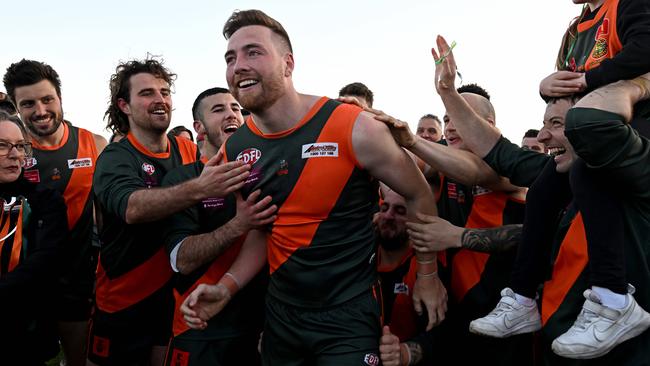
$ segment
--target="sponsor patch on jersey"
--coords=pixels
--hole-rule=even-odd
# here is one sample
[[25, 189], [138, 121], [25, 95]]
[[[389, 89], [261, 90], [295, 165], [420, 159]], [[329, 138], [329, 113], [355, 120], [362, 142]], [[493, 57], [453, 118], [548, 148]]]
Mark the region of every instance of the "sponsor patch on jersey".
[[288, 174], [288, 164], [286, 160], [281, 160], [279, 166], [279, 168], [276, 174], [279, 176]]
[[369, 353], [364, 356], [364, 361], [366, 365], [373, 366], [378, 366], [379, 364], [379, 358], [376, 354], [372, 353]]
[[402, 282], [403, 283], [395, 283], [394, 290], [394, 294], [407, 294], [409, 293], [409, 289], [407, 284]]
[[92, 159], [90, 158], [80, 158], [76, 159], [69, 159], [67, 160], [68, 164], [68, 168], [71, 169], [81, 168], [92, 167]]
[[339, 150], [338, 147], [338, 143], [330, 142], [325, 142], [321, 143], [315, 143], [302, 145], [302, 159], [317, 157], [338, 157]]
[[236, 160], [241, 161], [247, 164], [253, 165], [254, 164], [260, 159], [262, 155], [261, 151], [255, 148], [249, 148], [242, 151], [237, 155]]
[[33, 157], [29, 157], [31, 158], [26, 158], [24, 162], [24, 169], [26, 170], [32, 168], [37, 165], [37, 159]]
[[203, 207], [203, 208], [210, 209], [221, 208], [223, 207], [225, 203], [225, 199], [223, 198], [207, 198], [202, 201]]
[[145, 163], [142, 164], [142, 167], [143, 171], [149, 175], [153, 175], [155, 172], [155, 167], [151, 164], [145, 162]]
[[458, 195], [457, 194], [457, 187], [455, 183], [447, 183], [448, 198], [451, 199], [457, 199]]
[[40, 181], [40, 174], [38, 170], [34, 169], [35, 170], [25, 170], [23, 175], [25, 179], [32, 183], [39, 183]]
[[51, 180], [56, 181], [61, 179], [61, 173], [59, 169], [57, 168], [53, 168], [51, 175]]

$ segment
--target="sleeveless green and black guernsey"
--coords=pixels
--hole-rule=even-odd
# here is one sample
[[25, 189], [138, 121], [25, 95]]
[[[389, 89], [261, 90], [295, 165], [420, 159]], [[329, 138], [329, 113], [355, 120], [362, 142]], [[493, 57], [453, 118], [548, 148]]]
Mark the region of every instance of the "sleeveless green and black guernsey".
[[268, 294], [280, 302], [304, 308], [317, 308], [341, 304], [369, 290], [377, 279], [374, 260], [375, 250], [372, 216], [377, 209], [378, 184], [357, 161], [352, 145], [352, 128], [361, 109], [322, 97], [293, 129], [274, 134], [262, 134], [251, 119], [223, 144], [227, 161], [241, 160], [252, 165], [251, 174], [243, 190], [244, 196], [259, 188], [263, 196], [270, 195], [278, 207], [277, 218], [267, 235], [268, 255], [271, 276]]
[[59, 281], [64, 302], [58, 306], [63, 320], [76, 320], [87, 319], [90, 314], [90, 299], [93, 293], [98, 250], [92, 243], [93, 223], [93, 208], [92, 181], [98, 154], [93, 134], [87, 130], [75, 127], [65, 120], [63, 124], [64, 134], [58, 146], [43, 146], [33, 141], [33, 158], [27, 159], [24, 173], [24, 177], [29, 181], [57, 191], [63, 196], [67, 209], [69, 237], [62, 249], [63, 273]]

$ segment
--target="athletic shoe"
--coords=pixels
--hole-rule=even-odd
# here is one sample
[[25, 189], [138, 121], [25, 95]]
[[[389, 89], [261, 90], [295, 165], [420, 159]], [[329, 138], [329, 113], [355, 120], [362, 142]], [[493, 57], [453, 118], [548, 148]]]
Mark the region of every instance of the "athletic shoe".
[[475, 320], [470, 323], [470, 332], [482, 335], [500, 338], [508, 337], [513, 335], [533, 332], [541, 329], [541, 319], [536, 302], [529, 306], [520, 304], [515, 298], [515, 294], [510, 288], [506, 288], [501, 291], [502, 297], [494, 310], [484, 317]]
[[634, 286], [628, 285], [627, 304], [623, 309], [615, 309], [603, 306], [601, 300], [597, 294], [589, 289], [584, 292], [585, 301], [583, 308], [573, 326], [566, 332], [553, 341], [552, 348], [555, 353], [564, 357], [576, 359], [589, 359], [599, 357], [606, 354], [619, 344], [644, 332], [650, 325], [650, 315], [638, 305], [633, 296]]

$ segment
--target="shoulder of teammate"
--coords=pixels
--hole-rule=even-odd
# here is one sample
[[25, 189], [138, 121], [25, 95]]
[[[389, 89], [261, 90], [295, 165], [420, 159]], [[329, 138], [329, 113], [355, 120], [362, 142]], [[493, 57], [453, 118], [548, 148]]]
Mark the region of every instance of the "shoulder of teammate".
[[352, 132], [352, 146], [358, 161], [362, 167], [371, 169], [376, 165], [385, 163], [385, 158], [402, 151], [392, 137], [388, 128], [385, 124], [374, 119], [373, 115], [367, 112], [362, 112], [357, 115]]
[[199, 176], [203, 168], [203, 163], [200, 161], [196, 161], [196, 162], [180, 166], [173, 169], [166, 174], [163, 179], [161, 185], [163, 187], [168, 187], [173, 186], [197, 177]]
[[108, 144], [108, 141], [103, 136], [91, 132], [94, 140], [97, 152], [97, 154], [101, 154], [101, 153]]
[[173, 136], [175, 137], [169, 139], [171, 144], [173, 148], [175, 143], [172, 143], [172, 139], [175, 142], [179, 152], [183, 158], [184, 161], [195, 161], [200, 159], [200, 152], [197, 145], [193, 142], [187, 139], [177, 136]]

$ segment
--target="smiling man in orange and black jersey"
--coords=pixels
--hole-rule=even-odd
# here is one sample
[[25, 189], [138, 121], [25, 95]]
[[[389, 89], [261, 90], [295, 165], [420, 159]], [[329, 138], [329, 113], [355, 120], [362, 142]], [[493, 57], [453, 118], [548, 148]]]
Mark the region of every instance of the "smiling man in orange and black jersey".
[[126, 135], [125, 139], [109, 145], [99, 157], [93, 186], [101, 209], [100, 237], [102, 244], [97, 272], [97, 308], [93, 316], [89, 349], [89, 363], [103, 365], [147, 364], [161, 365], [164, 360], [164, 347], [169, 341], [173, 311], [173, 300], [169, 281], [172, 274], [162, 235], [165, 218], [206, 198], [222, 196], [238, 188], [237, 183], [244, 184], [249, 168], [236, 163], [216, 166], [217, 159], [210, 160], [199, 177], [179, 185], [163, 188], [159, 187], [166, 173], [176, 167], [196, 161], [199, 157], [196, 145], [186, 139], [178, 138], [169, 139], [165, 133], [170, 123], [172, 107], [171, 88], [175, 76], [155, 60], [150, 59], [143, 61], [130, 61], [119, 65], [111, 80], [111, 103], [107, 112], [109, 127]]
[[97, 263], [98, 246], [93, 243], [93, 208], [92, 179], [98, 155], [107, 144], [105, 139], [84, 129], [76, 127], [63, 119], [59, 76], [53, 68], [41, 62], [24, 59], [9, 66], [4, 77], [5, 86], [14, 101], [31, 137], [33, 146], [33, 158], [26, 160], [24, 176], [28, 181], [44, 185], [59, 192], [66, 199], [69, 239], [63, 249], [59, 297], [55, 303], [59, 325], [59, 330], [67, 364], [73, 366], [85, 364], [85, 352], [88, 322], [92, 303], [95, 278], [94, 274]]
[[[168, 347], [166, 364], [170, 366], [181, 365], [187, 366], [260, 365], [257, 349], [258, 340], [263, 324], [263, 303], [268, 278], [268, 274], [262, 271], [253, 282], [237, 293], [223, 311], [208, 321], [206, 328], [199, 330], [189, 329], [180, 312], [181, 304], [196, 287], [203, 283], [215, 284], [224, 276], [238, 254], [246, 234], [252, 228], [270, 223], [274, 218], [275, 206], [268, 207], [271, 197], [255, 202], [257, 195], [251, 195], [248, 202], [238, 201], [233, 193], [225, 197], [212, 197], [173, 215], [167, 219], [165, 242], [172, 268], [176, 273], [174, 281], [174, 294], [176, 301], [173, 329], [173, 338]], [[201, 150], [203, 155], [200, 161], [174, 169], [165, 176], [162, 186], [173, 186], [197, 177], [201, 174], [206, 161], [215, 156], [222, 144], [243, 122], [240, 106], [226, 88], [211, 88], [199, 94], [193, 106], [196, 131], [206, 137]]]
[[[292, 77], [294, 62], [289, 38], [282, 25], [259, 10], [234, 12], [224, 27], [224, 33], [229, 40], [226, 56], [228, 85], [243, 107], [252, 112], [252, 117], [223, 145], [227, 161], [243, 160], [253, 166], [249, 184], [241, 191], [245, 197], [259, 188], [266, 195], [271, 195], [278, 208], [278, 219], [265, 230], [251, 230], [244, 245], [252, 243], [255, 248], [268, 249], [271, 278], [266, 303], [267, 317], [261, 346], [263, 363], [267, 365], [306, 364], [379, 364], [378, 346], [381, 329], [379, 304], [374, 292], [377, 276], [374, 261], [374, 243], [372, 217], [378, 202], [376, 177], [404, 196], [410, 212], [435, 214], [433, 197], [424, 179], [407, 155], [395, 144], [386, 128], [356, 107], [342, 104], [327, 98], [299, 93], [293, 86]], [[435, 254], [416, 254], [421, 275], [415, 280], [414, 307], [419, 311], [426, 306], [430, 328], [443, 319], [446, 308], [446, 291], [436, 274]], [[216, 313], [209, 304], [221, 300], [198, 287], [189, 297], [186, 320], [193, 324], [196, 318], [204, 321]], [[244, 285], [261, 266], [239, 271], [231, 270]]]

